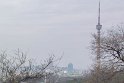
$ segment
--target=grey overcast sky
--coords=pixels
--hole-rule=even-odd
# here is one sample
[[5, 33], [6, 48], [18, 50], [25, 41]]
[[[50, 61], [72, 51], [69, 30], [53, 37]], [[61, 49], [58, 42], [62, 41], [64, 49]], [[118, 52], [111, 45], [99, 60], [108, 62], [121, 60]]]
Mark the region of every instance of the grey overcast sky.
[[[90, 50], [89, 51], [88, 46], [90, 46], [91, 34], [96, 32], [96, 28], [98, 11], [98, 0], [0, 0], [0, 50], [7, 50], [11, 51], [16, 49], [19, 48], [28, 53], [29, 58], [34, 58], [38, 61], [42, 59], [44, 59], [50, 55], [48, 54], [55, 54], [56, 57], [63, 55], [63, 57], [59, 66], [67, 66], [68, 63], [73, 63], [75, 68], [78, 68], [85, 69], [89, 68], [92, 62]], [[111, 28], [111, 26], [119, 24], [124, 22], [124, 0], [101, 0], [101, 22], [103, 26], [102, 30], [104, 31], [105, 30]]]

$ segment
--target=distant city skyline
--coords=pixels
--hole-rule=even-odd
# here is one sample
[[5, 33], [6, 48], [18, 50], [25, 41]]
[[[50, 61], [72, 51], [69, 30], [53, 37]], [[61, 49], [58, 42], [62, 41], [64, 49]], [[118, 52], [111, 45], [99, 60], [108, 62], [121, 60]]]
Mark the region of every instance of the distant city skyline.
[[[53, 54], [57, 57], [63, 56], [63, 57], [58, 66], [67, 66], [69, 62], [73, 63], [73, 64], [75, 68], [84, 69], [89, 69], [93, 61], [92, 60], [95, 56], [91, 54], [90, 47], [89, 49], [90, 43], [92, 38], [91, 33], [95, 33], [97, 32], [96, 28], [98, 12], [98, 8], [99, 0], [10, 0], [0, 0], [0, 36], [1, 41], [0, 46], [0, 50], [6, 50], [11, 54], [15, 50], [19, 48], [23, 51], [27, 53], [28, 57], [31, 58], [36, 59], [35, 61], [45, 60], [48, 57]], [[104, 31], [124, 22], [123, 16], [124, 14], [124, 1], [122, 0], [101, 0], [101, 22], [103, 26], [102, 31]]]

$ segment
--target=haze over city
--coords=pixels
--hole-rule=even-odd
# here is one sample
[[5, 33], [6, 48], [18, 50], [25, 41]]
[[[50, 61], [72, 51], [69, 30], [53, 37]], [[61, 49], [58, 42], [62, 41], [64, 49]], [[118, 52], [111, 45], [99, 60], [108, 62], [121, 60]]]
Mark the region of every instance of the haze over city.
[[[34, 58], [38, 61], [46, 59], [50, 54], [54, 54], [57, 57], [63, 56], [61, 62], [60, 60], [59, 66], [67, 66], [69, 62], [70, 63], [73, 63], [74, 67], [77, 68], [84, 69], [88, 69], [92, 63], [92, 59], [91, 52], [89, 48], [91, 39], [92, 39], [91, 33], [96, 33], [96, 27], [98, 15], [98, 0], [10, 0], [0, 0], [0, 36], [1, 41], [0, 45], [1, 49], [0, 50], [5, 50], [13, 52], [15, 50], [19, 48], [25, 52], [27, 52], [27, 54], [30, 58]], [[123, 16], [124, 14], [124, 1], [122, 0], [101, 0], [101, 24], [103, 25], [102, 30], [103, 31], [112, 28], [112, 26], [115, 26], [124, 22]]]

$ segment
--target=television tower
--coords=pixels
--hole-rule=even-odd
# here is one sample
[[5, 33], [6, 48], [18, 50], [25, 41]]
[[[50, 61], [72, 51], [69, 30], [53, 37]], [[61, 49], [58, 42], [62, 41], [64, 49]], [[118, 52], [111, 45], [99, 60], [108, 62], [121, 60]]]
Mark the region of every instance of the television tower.
[[96, 25], [97, 33], [97, 41], [96, 39], [97, 45], [97, 53], [96, 51], [97, 55], [97, 63], [99, 69], [100, 67], [100, 55], [101, 57], [100, 48], [100, 41], [101, 37], [100, 39], [101, 33], [101, 31], [100, 31], [102, 27], [102, 25], [100, 23], [100, 2], [99, 0], [99, 5], [98, 18], [98, 24]]
[[97, 33], [96, 46], [97, 44], [96, 48], [97, 46], [96, 50], [97, 48], [96, 55], [97, 55], [96, 58], [97, 62], [96, 63], [96, 69], [97, 79], [97, 83], [100, 83], [100, 78], [99, 80], [100, 72], [100, 66], [101, 62], [100, 59], [101, 55], [100, 46], [101, 37], [100, 39], [101, 34], [101, 30], [102, 26], [100, 23], [100, 2], [99, 0], [99, 4], [98, 17], [98, 24], [96, 25]]

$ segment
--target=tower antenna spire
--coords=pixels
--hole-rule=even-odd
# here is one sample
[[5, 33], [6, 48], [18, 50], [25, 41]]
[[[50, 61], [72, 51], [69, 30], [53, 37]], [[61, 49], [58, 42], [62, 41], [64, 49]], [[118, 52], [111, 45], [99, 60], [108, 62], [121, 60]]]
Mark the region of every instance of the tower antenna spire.
[[100, 24], [100, 0], [99, 1], [99, 9], [98, 20], [98, 24]]

